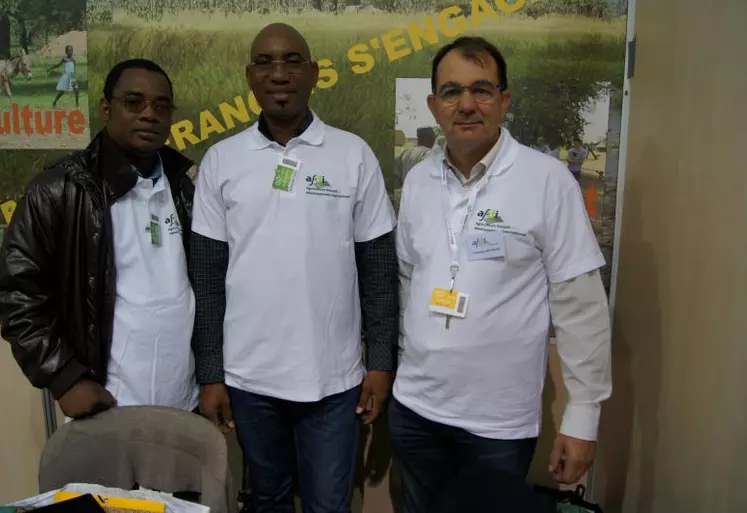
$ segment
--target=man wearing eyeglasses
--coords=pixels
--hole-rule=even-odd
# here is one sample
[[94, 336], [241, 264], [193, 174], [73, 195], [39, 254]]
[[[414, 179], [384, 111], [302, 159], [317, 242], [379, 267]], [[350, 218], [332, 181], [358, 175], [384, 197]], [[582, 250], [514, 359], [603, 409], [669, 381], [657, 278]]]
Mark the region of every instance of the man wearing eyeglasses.
[[99, 111], [105, 127], [86, 149], [49, 165], [31, 180], [6, 232], [0, 256], [0, 321], [3, 338], [8, 341], [23, 372], [35, 387], [50, 389], [67, 418], [80, 419], [117, 405], [161, 405], [193, 411], [198, 405], [198, 391], [194, 375], [194, 360], [190, 347], [195, 306], [186, 263], [193, 185], [188, 175], [193, 162], [164, 145], [169, 133], [174, 106], [172, 84], [164, 70], [151, 61], [136, 59], [118, 63], [107, 75]]
[[450, 490], [460, 476], [473, 475], [526, 477], [541, 424], [542, 391], [547, 362], [551, 313], [569, 399], [548, 467], [559, 483], [575, 483], [588, 468], [593, 458], [601, 402], [610, 395], [609, 357], [610, 333], [606, 296], [598, 270], [605, 263], [586, 214], [579, 187], [560, 161], [518, 143], [501, 124], [511, 104], [505, 60], [495, 46], [481, 38], [463, 37], [442, 48], [433, 59], [429, 105], [445, 136], [445, 146], [411, 169], [404, 184], [397, 233], [403, 319], [400, 344], [400, 359], [389, 416], [393, 445], [402, 469], [405, 513], [436, 512], [436, 504], [449, 504], [441, 490]]
[[[303, 510], [308, 513], [350, 513], [360, 421], [369, 424], [380, 414], [390, 389], [399, 313], [397, 263], [393, 234], [394, 216], [377, 159], [369, 146], [358, 136], [325, 124], [307, 105], [319, 72], [305, 40], [294, 28], [284, 24], [272, 24], [261, 30], [253, 42], [246, 77], [263, 111], [257, 123], [210, 148], [200, 164], [195, 199], [191, 265], [197, 303], [194, 343], [202, 413], [226, 431], [235, 426], [248, 466], [252, 492], [249, 512], [294, 512], [292, 478], [297, 474]], [[366, 334], [366, 367], [362, 362], [361, 327]]]

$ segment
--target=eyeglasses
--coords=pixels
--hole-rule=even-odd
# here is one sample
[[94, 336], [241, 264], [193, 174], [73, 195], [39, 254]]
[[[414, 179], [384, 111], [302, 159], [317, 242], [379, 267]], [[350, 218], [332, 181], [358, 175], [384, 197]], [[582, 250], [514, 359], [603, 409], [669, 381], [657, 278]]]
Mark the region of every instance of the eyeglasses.
[[265, 60], [263, 59], [251, 62], [248, 67], [256, 72], [262, 74], [273, 72], [275, 65], [280, 65], [285, 72], [289, 74], [299, 74], [303, 72], [305, 66], [311, 63], [311, 61], [291, 57], [283, 60]]
[[113, 97], [112, 99], [120, 101], [128, 112], [139, 114], [144, 111], [148, 105], [151, 105], [155, 114], [159, 117], [166, 117], [172, 114], [176, 107], [174, 104], [167, 100], [145, 100], [144, 98], [136, 96], [126, 96], [124, 97]]
[[448, 85], [439, 91], [436, 95], [445, 105], [449, 106], [458, 103], [461, 99], [465, 91], [468, 91], [477, 103], [485, 104], [489, 104], [493, 102], [505, 88], [503, 86], [494, 84], [487, 82], [481, 82], [468, 86]]

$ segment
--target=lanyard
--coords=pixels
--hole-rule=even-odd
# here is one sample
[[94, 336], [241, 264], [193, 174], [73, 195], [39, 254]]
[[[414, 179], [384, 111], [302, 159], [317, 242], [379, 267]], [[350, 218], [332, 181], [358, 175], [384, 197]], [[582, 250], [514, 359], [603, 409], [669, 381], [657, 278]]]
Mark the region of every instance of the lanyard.
[[[451, 278], [449, 291], [452, 292], [454, 287], [455, 279], [459, 269], [459, 243], [451, 225], [451, 213], [450, 200], [448, 188], [447, 167], [445, 163], [441, 165], [441, 184], [443, 191], [445, 209], [444, 210], [447, 233], [451, 256], [450, 272]], [[465, 213], [458, 234], [461, 237], [470, 219], [474, 209], [478, 195], [487, 182], [490, 174], [490, 169], [485, 169], [484, 175], [473, 188], [469, 197]]]

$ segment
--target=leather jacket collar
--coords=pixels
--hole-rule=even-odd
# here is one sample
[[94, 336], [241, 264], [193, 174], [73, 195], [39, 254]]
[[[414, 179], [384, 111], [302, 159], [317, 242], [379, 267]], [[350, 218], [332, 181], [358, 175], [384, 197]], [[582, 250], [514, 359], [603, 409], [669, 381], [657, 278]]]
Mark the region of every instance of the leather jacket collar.
[[[98, 174], [107, 185], [107, 198], [110, 203], [114, 202], [132, 189], [137, 183], [138, 175], [119, 146], [110, 138], [104, 129], [97, 134], [87, 148], [89, 160], [89, 171]], [[163, 167], [163, 171], [170, 182], [174, 183], [179, 175], [185, 174], [194, 163], [174, 149], [165, 146], [158, 151]]]

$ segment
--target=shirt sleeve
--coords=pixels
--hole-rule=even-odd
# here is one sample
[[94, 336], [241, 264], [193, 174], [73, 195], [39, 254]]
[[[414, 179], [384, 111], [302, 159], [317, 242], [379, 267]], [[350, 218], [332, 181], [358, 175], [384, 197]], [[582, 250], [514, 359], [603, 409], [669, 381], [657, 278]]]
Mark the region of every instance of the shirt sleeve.
[[396, 243], [396, 250], [398, 259], [410, 265], [411, 268], [414, 263], [414, 253], [412, 249], [412, 243], [409, 230], [410, 226], [410, 222], [408, 218], [408, 187], [406, 182], [402, 189], [395, 235]]
[[225, 214], [225, 209], [218, 176], [219, 169], [218, 154], [214, 146], [206, 152], [199, 166], [193, 208], [192, 231], [208, 238], [223, 242], [227, 242], [227, 234]]
[[24, 374], [35, 387], [48, 389], [57, 400], [90, 370], [75, 354], [75, 346], [68, 337], [69, 331], [60, 316], [60, 304], [63, 299], [54, 285], [60, 268], [61, 243], [65, 227], [64, 189], [61, 178], [52, 173], [42, 172], [31, 181], [18, 204], [5, 234], [0, 253], [0, 323], [2, 337], [10, 343], [13, 355]]
[[393, 230], [395, 223], [393, 208], [386, 191], [383, 175], [377, 159], [369, 146], [365, 145], [363, 152], [354, 212], [354, 242], [363, 242], [377, 238]]
[[550, 309], [556, 336], [558, 352], [564, 381], [569, 397], [563, 417], [560, 432], [571, 437], [592, 441], [596, 440], [602, 402], [611, 395], [611, 380], [610, 365], [611, 335], [609, 311], [606, 295], [599, 272], [593, 271], [564, 282], [551, 284], [549, 294]]
[[229, 258], [228, 244], [193, 232], [191, 237], [190, 248], [189, 273], [195, 297], [195, 317], [191, 344], [195, 358], [196, 378], [198, 384], [218, 383], [224, 381], [223, 336], [223, 326], [226, 307], [225, 282]]
[[400, 306], [399, 319], [399, 333], [400, 345], [404, 332], [404, 315], [405, 309], [409, 301], [413, 269], [414, 269], [409, 230], [409, 222], [407, 216], [408, 201], [406, 200], [407, 192], [407, 185], [403, 189], [399, 207], [399, 216], [396, 231], [396, 249], [398, 258], [399, 280], [399, 302]]
[[401, 342], [404, 332], [404, 315], [406, 306], [409, 302], [413, 269], [412, 265], [401, 259], [399, 261], [399, 301], [400, 305], [399, 312], [399, 339]]
[[[561, 283], [603, 266], [605, 261], [593, 232], [580, 189], [570, 175], [565, 181], [568, 185], [547, 213], [542, 244], [543, 260], [550, 283]], [[567, 173], [564, 168], [558, 171]]]
[[371, 241], [355, 243], [356, 263], [358, 272], [364, 328], [366, 332], [367, 366], [368, 370], [392, 371], [394, 367], [394, 353], [397, 342], [399, 307], [397, 260], [393, 232], [388, 233]]

